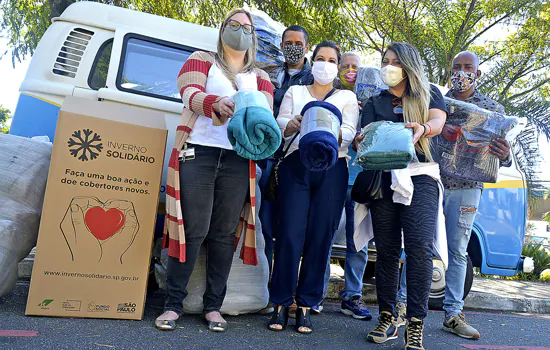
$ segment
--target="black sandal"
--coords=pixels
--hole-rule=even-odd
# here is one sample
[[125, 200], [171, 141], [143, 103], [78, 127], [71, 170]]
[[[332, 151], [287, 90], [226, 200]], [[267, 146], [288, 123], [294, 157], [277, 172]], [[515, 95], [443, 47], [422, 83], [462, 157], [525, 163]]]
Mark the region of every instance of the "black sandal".
[[[289, 314], [289, 307], [287, 306], [278, 306], [276, 304], [273, 312], [272, 317], [268, 324], [268, 329], [272, 331], [281, 331], [285, 330], [288, 322]], [[276, 329], [271, 327], [274, 325], [280, 325], [282, 329]]]
[[[297, 332], [303, 334], [311, 334], [313, 331], [313, 326], [310, 317], [310, 313], [311, 309], [310, 308], [298, 307], [296, 314], [296, 323], [295, 327]], [[302, 327], [310, 329], [308, 330], [310, 331], [300, 331], [301, 326]], [[305, 315], [303, 311], [303, 310], [306, 310]]]

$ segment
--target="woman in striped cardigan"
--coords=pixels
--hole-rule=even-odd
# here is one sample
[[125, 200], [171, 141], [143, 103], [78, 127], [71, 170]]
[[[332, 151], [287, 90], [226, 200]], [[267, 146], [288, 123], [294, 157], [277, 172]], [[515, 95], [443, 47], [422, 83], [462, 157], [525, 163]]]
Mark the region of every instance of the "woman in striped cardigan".
[[244, 234], [241, 255], [245, 264], [257, 264], [254, 218], [256, 169], [254, 163], [238, 156], [229, 142], [227, 135], [227, 120], [232, 117], [234, 106], [229, 97], [241, 89], [256, 89], [264, 93], [271, 106], [273, 101], [273, 88], [266, 73], [255, 67], [257, 43], [251, 16], [246, 10], [238, 9], [230, 12], [222, 23], [218, 41], [217, 53], [195, 52], [187, 59], [178, 76], [178, 86], [184, 105], [181, 122], [178, 128], [168, 170], [164, 247], [168, 248], [169, 257], [166, 278], [167, 294], [163, 314], [158, 317], [154, 325], [161, 330], [174, 330], [177, 319], [183, 314], [182, 303], [187, 294], [186, 288], [198, 257], [201, 244], [206, 241], [207, 253], [206, 290], [203, 297], [205, 318], [211, 331], [225, 331], [227, 324], [219, 312], [223, 302], [235, 247], [243, 230]]

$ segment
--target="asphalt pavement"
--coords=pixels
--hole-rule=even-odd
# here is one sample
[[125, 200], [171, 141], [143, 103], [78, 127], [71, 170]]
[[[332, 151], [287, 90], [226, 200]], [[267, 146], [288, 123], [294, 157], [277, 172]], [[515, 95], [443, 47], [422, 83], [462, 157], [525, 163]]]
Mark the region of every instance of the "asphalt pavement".
[[[162, 311], [163, 294], [159, 292], [148, 295], [145, 315], [142, 321], [24, 317], [24, 312], [29, 282], [18, 282], [16, 289], [11, 294], [0, 299], [0, 350], [19, 349], [171, 349], [377, 349], [404, 349], [403, 332], [401, 327], [399, 339], [380, 345], [366, 343], [366, 335], [375, 325], [375, 321], [358, 321], [339, 313], [339, 303], [327, 303], [322, 314], [313, 316], [314, 333], [309, 336], [294, 332], [293, 319], [286, 331], [277, 333], [265, 329], [269, 316], [247, 315], [227, 318], [230, 329], [224, 334], [208, 332], [200, 316], [192, 315], [182, 317], [178, 323], [178, 328], [172, 332], [160, 332], [153, 327], [154, 318]], [[550, 315], [538, 315], [486, 312], [466, 312], [467, 319], [481, 332], [482, 338], [476, 341], [463, 339], [442, 330], [443, 312], [430, 311], [425, 324], [425, 349], [530, 350], [550, 349]], [[377, 307], [373, 305], [369, 308], [377, 318]]]

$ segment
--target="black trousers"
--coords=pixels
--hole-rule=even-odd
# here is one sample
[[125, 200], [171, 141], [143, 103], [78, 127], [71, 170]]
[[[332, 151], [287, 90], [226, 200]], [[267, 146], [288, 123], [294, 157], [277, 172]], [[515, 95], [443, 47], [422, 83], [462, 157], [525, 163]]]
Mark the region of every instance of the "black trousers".
[[195, 148], [195, 159], [180, 163], [180, 182], [182, 197], [182, 205], [186, 243], [186, 263], [180, 263], [178, 259], [170, 257], [168, 261], [166, 281], [167, 293], [165, 303], [165, 311], [174, 311], [180, 316], [183, 312], [182, 302], [187, 295], [186, 288], [198, 257], [200, 248], [204, 241], [207, 249], [206, 265], [206, 289], [203, 297], [204, 313], [219, 310], [222, 306], [226, 291], [227, 281], [230, 272], [234, 251], [235, 233], [242, 208], [249, 190], [249, 161], [238, 156], [236, 152], [218, 148], [195, 145], [188, 145]]
[[437, 182], [429, 176], [422, 175], [413, 177], [414, 190], [412, 202], [410, 206], [394, 203], [392, 199], [392, 191], [385, 191], [383, 199], [374, 202], [370, 208], [372, 216], [375, 243], [377, 251], [377, 260], [375, 272], [379, 310], [390, 312], [396, 316], [395, 307], [399, 282], [399, 258], [401, 253], [402, 229], [405, 249], [407, 257], [407, 270], [406, 275], [408, 291], [407, 300], [407, 318], [415, 317], [422, 320], [427, 316], [429, 294], [431, 286], [432, 272], [433, 243], [436, 228], [439, 200], [439, 190]]

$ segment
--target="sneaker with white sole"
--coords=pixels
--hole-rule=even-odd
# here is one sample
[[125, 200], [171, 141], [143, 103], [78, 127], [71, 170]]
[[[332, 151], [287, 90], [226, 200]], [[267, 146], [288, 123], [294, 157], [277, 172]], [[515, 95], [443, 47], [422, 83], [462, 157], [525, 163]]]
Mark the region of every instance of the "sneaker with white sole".
[[395, 318], [391, 313], [386, 311], [382, 311], [378, 319], [378, 323], [376, 327], [369, 333], [367, 337], [367, 341], [380, 344], [393, 339], [396, 339], [398, 334], [398, 328], [395, 323]]
[[396, 312], [398, 316], [397, 315], [396, 323], [397, 327], [405, 326], [406, 322], [406, 316], [407, 304], [402, 302], [398, 302], [396, 305]]
[[371, 320], [372, 316], [366, 307], [366, 306], [361, 297], [362, 296], [355, 296], [348, 300], [342, 300], [341, 305], [341, 312], [356, 319], [367, 320]]
[[405, 332], [405, 343], [406, 341], [405, 350], [424, 350], [423, 343], [423, 335], [424, 323], [422, 320], [412, 317], [411, 320], [407, 321]]
[[317, 305], [312, 307], [311, 308], [311, 313], [314, 314], [320, 314], [323, 310], [324, 306], [323, 305], [324, 301], [320, 301], [322, 302]]
[[456, 334], [462, 338], [471, 339], [480, 339], [480, 333], [473, 327], [466, 322], [465, 317], [463, 313], [458, 313], [460, 314], [453, 315], [445, 318], [443, 325], [443, 330]]

